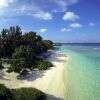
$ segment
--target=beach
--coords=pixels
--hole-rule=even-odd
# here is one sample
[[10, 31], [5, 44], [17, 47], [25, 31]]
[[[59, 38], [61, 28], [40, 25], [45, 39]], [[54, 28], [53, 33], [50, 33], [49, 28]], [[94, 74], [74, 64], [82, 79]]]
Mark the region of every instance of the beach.
[[24, 87], [31, 87], [36, 88], [42, 91], [47, 94], [48, 98], [48, 100], [63, 100], [64, 98], [64, 94], [65, 84], [64, 79], [65, 81], [64, 74], [65, 68], [69, 57], [62, 53], [58, 51], [50, 50], [49, 49], [49, 53], [51, 53], [51, 56], [47, 59], [53, 63], [54, 67], [52, 67], [49, 69], [45, 71], [35, 71], [31, 72], [27, 75], [25, 77], [19, 78], [17, 73], [10, 73], [10, 74], [6, 72], [6, 69], [1, 71], [0, 74], [1, 75], [3, 76], [0, 79], [0, 83], [5, 84], [7, 87], [12, 89]]

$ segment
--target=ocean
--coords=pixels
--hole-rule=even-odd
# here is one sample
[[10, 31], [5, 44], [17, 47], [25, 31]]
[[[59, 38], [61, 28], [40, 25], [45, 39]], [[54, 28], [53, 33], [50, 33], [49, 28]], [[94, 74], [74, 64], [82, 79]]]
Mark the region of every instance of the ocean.
[[66, 66], [65, 81], [65, 99], [63, 100], [100, 100], [100, 46], [98, 45], [93, 44], [89, 45], [82, 45], [80, 44], [72, 45], [65, 44], [63, 45], [58, 49], [62, 52], [66, 53], [70, 57], [68, 62]]

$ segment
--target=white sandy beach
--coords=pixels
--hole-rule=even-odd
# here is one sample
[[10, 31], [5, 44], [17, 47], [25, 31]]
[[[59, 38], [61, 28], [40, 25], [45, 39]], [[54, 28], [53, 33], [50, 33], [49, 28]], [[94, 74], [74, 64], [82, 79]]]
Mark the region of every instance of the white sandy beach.
[[4, 76], [0, 78], [0, 83], [6, 84], [5, 85], [9, 88], [13, 88], [28, 87], [33, 87], [38, 89], [42, 91], [47, 94], [48, 94], [48, 96], [49, 100], [56, 100], [56, 98], [60, 98], [63, 99], [64, 97], [64, 88], [65, 90], [64, 81], [64, 73], [65, 67], [67, 63], [66, 63], [68, 60], [68, 56], [66, 56], [66, 55], [56, 51], [50, 50], [52, 51], [48, 51], [52, 53], [51, 57], [49, 59], [54, 65], [55, 66], [46, 71], [35, 71], [31, 73], [30, 73], [25, 77], [23, 78], [25, 79], [18, 79], [16, 78], [18, 74], [12, 73], [9, 74], [4, 71], [2, 71], [1, 70], [0, 75], [3, 74], [4, 74]]

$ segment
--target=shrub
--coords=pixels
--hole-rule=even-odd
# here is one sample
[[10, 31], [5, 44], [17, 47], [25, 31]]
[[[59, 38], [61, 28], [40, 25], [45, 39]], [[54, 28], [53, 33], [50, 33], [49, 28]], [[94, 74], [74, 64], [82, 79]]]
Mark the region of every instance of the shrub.
[[47, 61], [37, 61], [36, 60], [35, 65], [39, 70], [45, 70], [53, 66], [53, 64], [51, 62]]
[[0, 84], [0, 100], [11, 100], [12, 97], [11, 92], [11, 91], [2, 84]]
[[13, 91], [13, 99], [16, 100], [46, 100], [46, 95], [42, 92], [36, 89], [32, 88], [19, 88], [21, 89], [17, 89]]
[[33, 63], [35, 59], [35, 54], [33, 48], [32, 48], [28, 46], [20, 46], [20, 47], [15, 49], [15, 51], [12, 56], [12, 64], [14, 67], [14, 72], [20, 73], [23, 69], [27, 68], [30, 69], [31, 67], [32, 65], [33, 67]]
[[49, 40], [41, 40], [43, 41], [39, 41], [38, 44], [40, 44], [42, 47], [43, 52], [45, 52], [49, 49], [52, 49], [53, 47], [53, 42]]
[[34, 88], [25, 88], [15, 89], [11, 90], [7, 88], [2, 84], [0, 84], [0, 100], [47, 100], [46, 94], [45, 94], [39, 90]]
[[7, 71], [6, 72], [10, 73], [14, 71], [14, 68], [12, 67], [8, 67]]

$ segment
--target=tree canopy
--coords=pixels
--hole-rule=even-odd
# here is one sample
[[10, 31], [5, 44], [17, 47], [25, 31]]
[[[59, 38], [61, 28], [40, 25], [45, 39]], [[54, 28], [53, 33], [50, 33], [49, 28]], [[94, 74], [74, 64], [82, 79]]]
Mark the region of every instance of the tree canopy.
[[9, 89], [2, 84], [0, 84], [0, 100], [47, 100], [46, 94], [45, 94], [39, 90], [34, 88], [27, 88], [13, 89], [14, 90]]
[[2, 84], [0, 84], [0, 100], [11, 100], [12, 96], [10, 90], [7, 88]]
[[18, 26], [14, 27], [11, 27], [8, 29], [4, 29], [1, 31], [0, 40], [0, 56], [3, 57], [12, 57], [12, 53], [14, 53], [15, 49], [16, 48], [21, 46], [22, 45], [27, 46], [31, 46], [34, 50], [34, 52], [38, 54], [44, 52], [44, 47], [47, 51], [48, 48], [52, 48], [51, 47], [52, 42], [46, 40], [45, 42], [39, 34], [38, 36], [36, 32], [31, 32], [33, 31], [25, 33], [22, 34], [21, 28]]
[[46, 95], [42, 92], [34, 88], [22, 88], [14, 90], [13, 95], [14, 96], [14, 100], [47, 100]]
[[19, 26], [13, 27], [15, 26], [12, 26], [8, 29], [4, 29], [1, 31], [0, 40], [0, 54], [1, 58], [11, 58], [12, 60], [12, 66], [14, 66], [9, 68], [9, 72], [12, 71], [18, 72], [18, 73], [23, 70], [23, 69], [32, 67], [34, 66], [34, 62], [37, 60], [37, 56], [38, 56], [43, 53], [46, 52], [47, 52], [48, 49], [52, 49], [53, 47], [53, 42], [49, 40], [43, 40], [43, 38], [35, 32], [29, 31], [31, 32], [23, 33], [22, 34], [21, 28]]
[[15, 51], [12, 56], [12, 63], [14, 67], [14, 71], [16, 72], [20, 72], [22, 70], [26, 68], [28, 68], [32, 67], [36, 58], [36, 56], [33, 49], [31, 48], [33, 47], [27, 46], [20, 46], [20, 47], [15, 49]]

